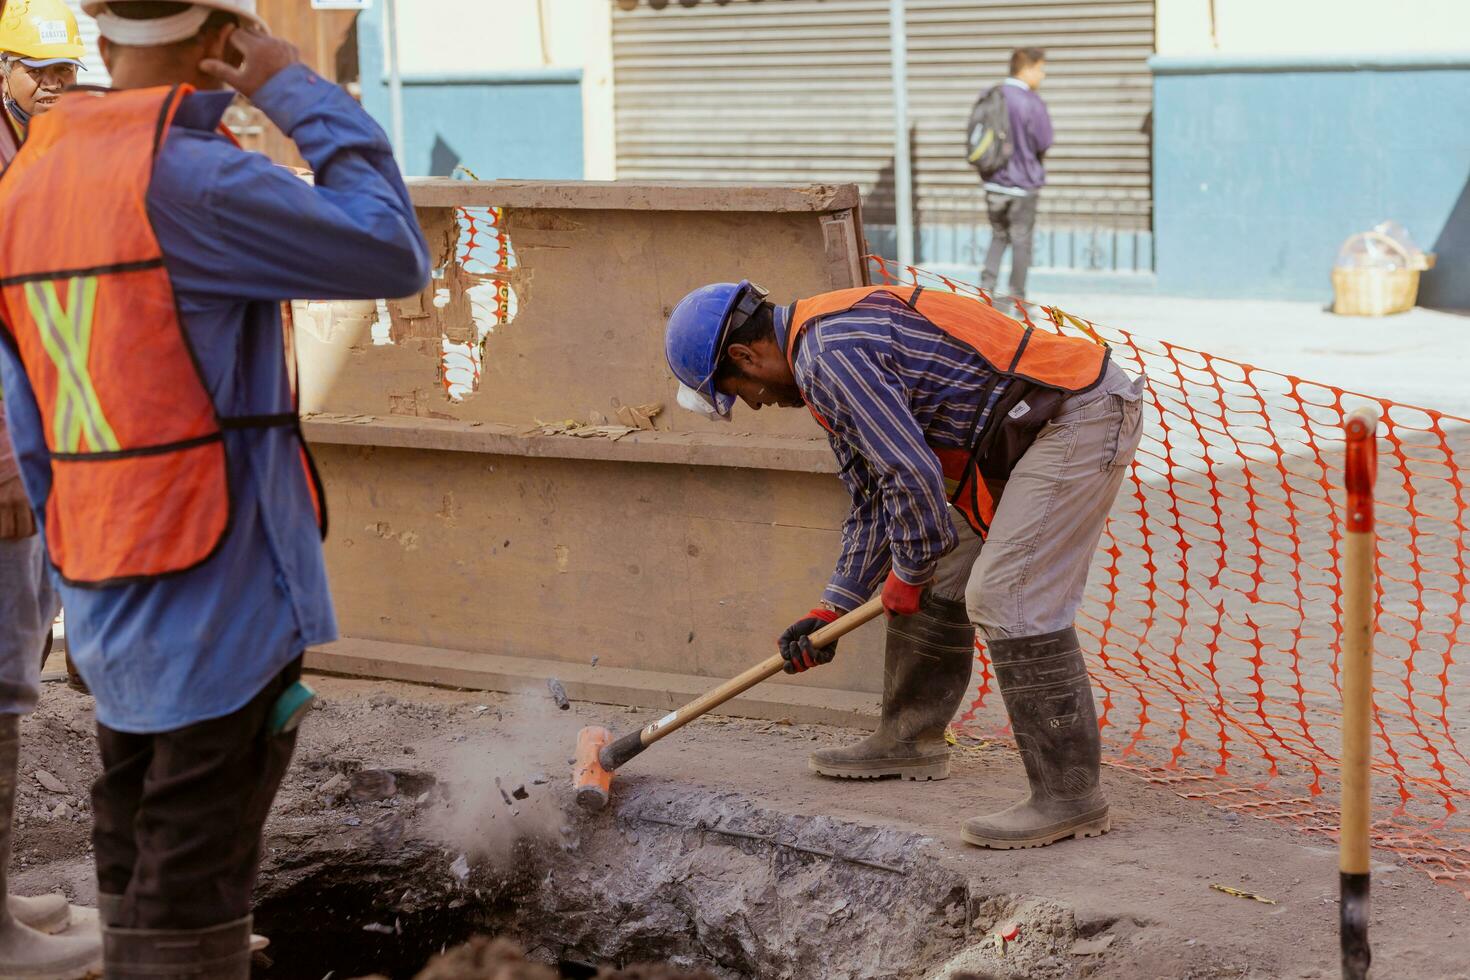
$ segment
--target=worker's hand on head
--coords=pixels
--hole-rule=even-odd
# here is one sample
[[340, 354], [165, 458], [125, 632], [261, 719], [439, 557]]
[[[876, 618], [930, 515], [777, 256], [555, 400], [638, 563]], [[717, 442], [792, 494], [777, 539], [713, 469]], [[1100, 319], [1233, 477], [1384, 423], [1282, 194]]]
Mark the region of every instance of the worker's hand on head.
[[27, 538], [36, 532], [34, 517], [19, 476], [0, 482], [0, 540], [7, 540]]
[[296, 46], [284, 40], [248, 29], [236, 27], [228, 34], [226, 46], [239, 52], [241, 60], [238, 67], [220, 59], [206, 59], [199, 64], [200, 71], [223, 81], [249, 99], [279, 72], [300, 60]]
[[889, 616], [899, 616], [912, 615], [918, 612], [921, 606], [925, 585], [915, 585], [905, 582], [890, 570], [881, 593], [883, 607]]
[[778, 641], [778, 648], [786, 662], [784, 672], [794, 674], [831, 661], [835, 655], [837, 641], [820, 648], [813, 646], [810, 635], [822, 627], [838, 619], [840, 614], [833, 610], [819, 607], [811, 610], [806, 617], [794, 623], [783, 632]]

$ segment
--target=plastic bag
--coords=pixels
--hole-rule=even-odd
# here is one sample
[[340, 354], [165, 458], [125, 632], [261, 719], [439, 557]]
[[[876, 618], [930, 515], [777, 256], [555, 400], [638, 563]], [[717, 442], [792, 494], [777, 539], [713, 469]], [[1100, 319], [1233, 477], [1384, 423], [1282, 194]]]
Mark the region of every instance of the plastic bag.
[[1422, 268], [1423, 253], [1403, 226], [1395, 221], [1383, 221], [1370, 231], [1353, 234], [1342, 244], [1335, 263], [1336, 268], [1373, 268], [1391, 270], [1406, 268]]

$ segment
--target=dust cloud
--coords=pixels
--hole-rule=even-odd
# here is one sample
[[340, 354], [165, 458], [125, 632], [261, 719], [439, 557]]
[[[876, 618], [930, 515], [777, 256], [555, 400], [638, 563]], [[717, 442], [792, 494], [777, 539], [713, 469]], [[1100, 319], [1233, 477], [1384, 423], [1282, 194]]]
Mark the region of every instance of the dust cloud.
[[424, 827], [428, 834], [463, 853], [471, 861], [498, 865], [509, 859], [514, 844], [526, 839], [557, 841], [570, 820], [562, 806], [572, 806], [568, 788], [577, 733], [584, 723], [574, 711], [561, 711], [549, 696], [532, 694], [504, 699], [497, 708], [486, 708], [491, 730], [450, 748], [443, 756], [442, 767], [437, 773], [436, 802], [426, 815]]

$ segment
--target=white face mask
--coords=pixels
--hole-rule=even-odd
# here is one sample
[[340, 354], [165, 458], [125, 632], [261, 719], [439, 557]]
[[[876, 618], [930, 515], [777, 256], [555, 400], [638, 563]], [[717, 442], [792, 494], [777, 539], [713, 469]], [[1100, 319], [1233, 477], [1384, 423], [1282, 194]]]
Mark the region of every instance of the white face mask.
[[723, 411], [698, 391], [681, 382], [676, 398], [677, 403], [680, 407], [709, 419], [727, 422], [731, 421], [731, 411], [734, 401], [733, 397], [716, 392], [714, 396], [717, 403], [722, 403]]

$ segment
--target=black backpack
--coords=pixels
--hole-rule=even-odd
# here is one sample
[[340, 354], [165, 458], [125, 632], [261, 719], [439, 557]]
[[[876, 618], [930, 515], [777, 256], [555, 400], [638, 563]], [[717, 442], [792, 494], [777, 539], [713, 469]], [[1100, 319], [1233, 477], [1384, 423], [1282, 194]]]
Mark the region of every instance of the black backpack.
[[998, 85], [981, 94], [971, 111], [966, 132], [966, 161], [977, 168], [982, 179], [989, 179], [1010, 161], [1014, 148], [1009, 129], [1009, 118], [1002, 87]]

